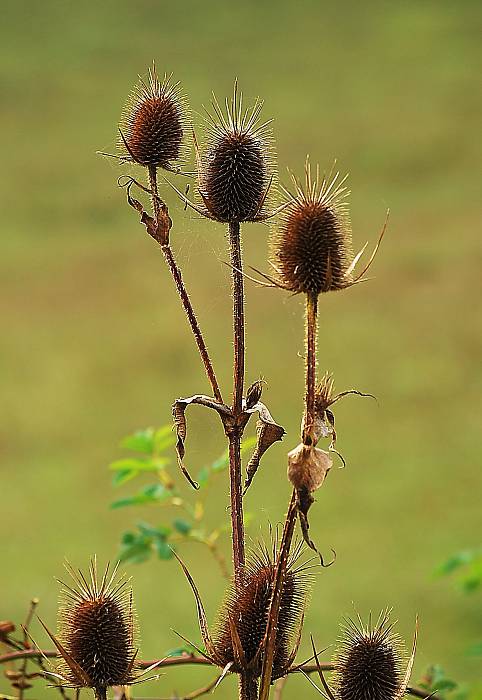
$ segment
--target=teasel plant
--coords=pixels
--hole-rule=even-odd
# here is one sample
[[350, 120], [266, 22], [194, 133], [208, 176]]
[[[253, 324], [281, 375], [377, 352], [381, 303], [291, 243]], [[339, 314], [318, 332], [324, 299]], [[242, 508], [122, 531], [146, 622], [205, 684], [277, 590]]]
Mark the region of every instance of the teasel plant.
[[[364, 269], [358, 275], [353, 272], [362, 253], [352, 256], [348, 216], [344, 199], [344, 180], [313, 177], [307, 161], [305, 189], [294, 179], [295, 195], [282, 187], [286, 200], [277, 206], [273, 196], [276, 177], [271, 122], [261, 119], [263, 103], [257, 99], [251, 108], [243, 107], [243, 97], [235, 80], [232, 98], [224, 100], [224, 109], [213, 94], [212, 109], [207, 109], [201, 141], [191, 127], [196, 163], [194, 201], [167, 177], [167, 181], [186, 205], [203, 217], [227, 228], [232, 285], [233, 361], [232, 402], [225, 402], [217, 383], [197, 321], [192, 323], [192, 307], [183, 301], [187, 294], [179, 284], [179, 276], [173, 275], [211, 383], [213, 396], [198, 394], [176, 400], [173, 405], [179, 467], [192, 486], [197, 486], [184, 462], [187, 430], [186, 411], [189, 405], [202, 405], [219, 413], [228, 442], [233, 575], [232, 587], [219, 616], [217, 641], [212, 641], [199, 592], [187, 567], [179, 560], [194, 593], [206, 655], [211, 662], [239, 676], [240, 697], [244, 700], [267, 700], [272, 682], [287, 673], [295, 660], [287, 651], [287, 629], [298, 616], [286, 613], [287, 593], [302, 575], [302, 567], [294, 573], [291, 554], [296, 521], [299, 514], [304, 540], [317, 551], [308, 534], [307, 510], [311, 504], [313, 491], [320, 487], [331, 465], [331, 455], [315, 446], [322, 435], [332, 434], [331, 449], [335, 449], [334, 419], [328, 408], [346, 393], [361, 393], [353, 390], [334, 396], [331, 377], [326, 375], [320, 386], [316, 387], [317, 296], [327, 291], [345, 289], [359, 282], [373, 261], [378, 245]], [[274, 421], [268, 408], [261, 401], [263, 385], [260, 380], [245, 388], [245, 323], [242, 231], [247, 223], [266, 221], [283, 212], [283, 216], [274, 236], [272, 247], [279, 264], [275, 285], [306, 296], [306, 386], [301, 445], [288, 455], [288, 476], [294, 488], [279, 543], [268, 560], [246, 559], [243, 496], [252, 483], [264, 452], [284, 435], [284, 429]], [[164, 96], [163, 83], [160, 88], [153, 68], [148, 85], [136, 90], [124, 113], [121, 144], [135, 163], [147, 168], [149, 186], [139, 186], [151, 194], [152, 216], [130, 195], [131, 186], [140, 184], [132, 179], [128, 183], [128, 202], [140, 212], [146, 231], [166, 248], [171, 222], [165, 203], [160, 199], [157, 181], [157, 168], [174, 174], [173, 161], [179, 156], [184, 129], [178, 126], [182, 109], [164, 110], [151, 105]], [[244, 431], [253, 412], [258, 414], [257, 445], [246, 467], [244, 491], [240, 447]], [[168, 146], [169, 139], [175, 139], [176, 149]], [[284, 651], [284, 663], [279, 662], [281, 646]], [[168, 129], [164, 119], [174, 120]], [[160, 238], [158, 231], [168, 229]], [[298, 592], [293, 600], [303, 598]]]
[[[134, 609], [128, 581], [116, 579], [116, 570], [98, 577], [95, 559], [87, 576], [70, 567], [73, 583], [65, 585], [57, 635], [42, 623], [55, 649], [46, 651], [15, 639], [9, 622], [0, 624], [0, 641], [14, 650], [0, 657], [0, 663], [22, 661], [19, 679], [25, 681], [27, 659], [37, 662], [63, 695], [66, 688], [91, 688], [98, 700], [105, 700], [108, 687], [126, 688], [138, 682], [149, 670], [192, 664], [218, 668], [217, 677], [206, 686], [184, 697], [191, 700], [213, 690], [230, 674], [237, 676], [240, 700], [268, 700], [274, 682], [278, 700], [284, 683], [291, 674], [318, 674], [323, 688], [312, 682], [329, 700], [400, 700], [406, 691], [425, 699], [428, 693], [408, 685], [415, 652], [415, 644], [405, 668], [386, 612], [373, 627], [351, 624], [333, 662], [321, 662], [313, 639], [313, 657], [302, 663], [295, 662], [304, 626], [304, 615], [316, 573], [334, 562], [326, 562], [309, 534], [308, 511], [332, 466], [332, 455], [338, 455], [333, 405], [349, 394], [372, 396], [352, 388], [336, 394], [332, 375], [325, 371], [317, 381], [318, 302], [321, 295], [331, 291], [342, 291], [362, 282], [373, 261], [386, 228], [386, 221], [369, 261], [356, 271], [366, 246], [355, 256], [352, 251], [345, 179], [333, 173], [321, 178], [306, 161], [303, 185], [293, 176], [294, 192], [277, 184], [271, 123], [261, 118], [263, 103], [257, 99], [252, 107], [244, 108], [242, 94], [235, 81], [232, 97], [220, 104], [215, 96], [205, 118], [202, 137], [198, 141], [181, 87], [172, 77], [159, 78], [154, 65], [145, 80], [141, 78], [124, 107], [119, 130], [117, 161], [144, 170], [144, 178], [121, 174], [118, 184], [126, 189], [128, 204], [139, 213], [141, 224], [161, 248], [209, 380], [211, 395], [199, 393], [176, 399], [172, 406], [178, 466], [193, 489], [198, 487], [185, 463], [188, 406], [201, 405], [217, 413], [224, 428], [229, 454], [229, 506], [231, 522], [232, 575], [212, 633], [195, 579], [179, 555], [173, 551], [194, 595], [203, 647], [190, 643], [190, 651], [152, 662], [138, 660]], [[245, 375], [245, 312], [244, 283], [246, 278], [241, 241], [247, 224], [272, 220], [271, 249], [271, 274], [261, 273], [260, 284], [305, 296], [305, 380], [300, 442], [287, 456], [287, 486], [291, 493], [283, 524], [271, 534], [270, 543], [262, 542], [246, 551], [243, 498], [253, 484], [265, 452], [286, 433], [262, 400], [264, 382], [258, 379], [247, 386]], [[201, 329], [170, 242], [172, 220], [159, 186], [172, 188], [186, 206], [227, 231], [232, 287], [233, 372], [230, 402], [223, 397]], [[240, 443], [251, 416], [256, 415], [256, 444], [243, 472]], [[195, 177], [194, 200], [176, 184], [175, 177]], [[195, 153], [195, 173], [186, 172], [188, 142], [192, 141]], [[48, 673], [42, 665], [47, 658], [59, 658], [58, 670]], [[150, 197], [150, 208], [133, 196], [134, 190]], [[335, 672], [332, 689], [325, 679], [324, 672]], [[321, 439], [329, 439], [327, 451], [317, 446]], [[298, 542], [295, 528], [299, 520], [302, 537]]]

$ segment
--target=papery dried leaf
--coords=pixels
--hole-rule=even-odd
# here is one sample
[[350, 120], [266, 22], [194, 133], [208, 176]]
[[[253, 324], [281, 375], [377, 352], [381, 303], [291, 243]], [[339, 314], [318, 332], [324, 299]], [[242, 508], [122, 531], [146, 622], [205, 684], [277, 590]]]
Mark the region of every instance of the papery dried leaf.
[[266, 406], [259, 402], [250, 410], [258, 411], [259, 419], [257, 422], [257, 443], [254, 451], [246, 467], [247, 475], [245, 483], [244, 494], [249, 487], [258, 469], [261, 459], [264, 454], [274, 442], [282, 440], [285, 433], [284, 428], [275, 422]]
[[300, 524], [304, 540], [311, 549], [319, 554], [323, 566], [324, 564], [322, 556], [309, 535], [309, 528], [308, 511], [314, 501], [312, 493], [322, 485], [332, 465], [332, 461], [328, 453], [313, 446], [300, 444], [288, 454], [288, 477], [296, 491]]
[[185, 442], [187, 431], [187, 426], [185, 412], [188, 405], [193, 404], [203, 405], [216, 411], [220, 415], [224, 426], [227, 419], [232, 417], [231, 410], [226, 406], [205, 395], [194, 395], [190, 397], [177, 399], [172, 406], [172, 411], [177, 437], [176, 449], [178, 458], [178, 463], [181, 470], [188, 481], [196, 490], [200, 487], [192, 478], [183, 461], [185, 454]]
[[323, 483], [333, 463], [328, 453], [316, 447], [300, 444], [288, 453], [288, 478], [296, 490], [300, 490], [304, 489], [308, 492], [312, 492], [318, 489]]
[[158, 222], [145, 211], [141, 202], [130, 195], [130, 184], [127, 188], [127, 200], [130, 206], [139, 212], [141, 222], [145, 227], [148, 234], [162, 246], [169, 244], [169, 233], [172, 225], [172, 221], [169, 216], [167, 206], [162, 202], [160, 202], [159, 213], [159, 218]]

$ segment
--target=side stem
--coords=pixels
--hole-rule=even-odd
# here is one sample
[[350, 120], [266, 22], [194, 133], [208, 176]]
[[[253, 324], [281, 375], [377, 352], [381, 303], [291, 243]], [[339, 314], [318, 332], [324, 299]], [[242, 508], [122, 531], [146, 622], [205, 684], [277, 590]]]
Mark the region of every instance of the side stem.
[[286, 517], [276, 565], [276, 571], [268, 617], [268, 621], [266, 629], [266, 639], [260, 685], [259, 700], [267, 700], [269, 695], [278, 628], [278, 622], [285, 575], [288, 567], [288, 562], [297, 516], [297, 501], [296, 492], [293, 490]]
[[[310, 437], [315, 418], [315, 396], [316, 374], [316, 358], [317, 318], [318, 298], [314, 295], [307, 295], [306, 300], [306, 379], [305, 402], [305, 413], [303, 442], [305, 442], [305, 435]], [[310, 442], [304, 444], [311, 444], [311, 437]]]
[[[162, 253], [175, 283], [177, 291], [188, 320], [203, 363], [209, 381], [213, 392], [214, 398], [221, 403], [223, 403], [223, 399], [210, 357], [197, 319], [183, 281], [181, 271], [175, 259], [171, 246], [168, 242], [167, 244], [161, 246]], [[157, 181], [157, 172], [155, 166], [149, 166], [148, 170], [149, 176], [153, 212], [156, 222], [160, 220], [162, 201], [159, 196]]]
[[244, 313], [244, 286], [243, 282], [240, 226], [239, 222], [231, 222], [229, 226], [229, 238], [233, 285], [233, 340], [234, 350], [233, 373], [233, 402], [232, 407], [234, 419], [234, 427], [229, 433], [230, 493], [234, 577], [237, 584], [241, 582], [245, 561], [245, 544], [242, 491], [241, 441], [243, 429], [239, 422], [243, 409], [243, 401], [245, 362]]

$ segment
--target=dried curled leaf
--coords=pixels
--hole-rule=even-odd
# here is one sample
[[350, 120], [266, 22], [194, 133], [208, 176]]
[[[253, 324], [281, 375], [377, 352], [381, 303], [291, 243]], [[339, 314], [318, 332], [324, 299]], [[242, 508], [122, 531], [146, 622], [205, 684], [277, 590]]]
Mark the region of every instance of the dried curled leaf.
[[198, 489], [199, 485], [192, 478], [183, 461], [185, 454], [185, 441], [187, 433], [187, 424], [185, 414], [187, 406], [191, 404], [196, 404], [205, 406], [218, 412], [224, 425], [227, 419], [232, 418], [231, 410], [227, 406], [216, 401], [210, 397], [203, 395], [194, 395], [190, 397], [177, 399], [172, 406], [172, 411], [177, 438], [176, 448], [179, 467], [186, 478], [193, 488]]
[[320, 555], [322, 565], [324, 565], [323, 559], [316, 546], [310, 538], [309, 531], [308, 511], [314, 501], [312, 493], [322, 485], [332, 465], [332, 461], [328, 453], [311, 445], [300, 444], [288, 454], [288, 477], [296, 491], [298, 511], [300, 520], [300, 524], [304, 540], [309, 547]]
[[247, 472], [244, 490], [244, 494], [249, 487], [256, 473], [260, 463], [261, 458], [273, 443], [282, 439], [285, 433], [284, 428], [275, 422], [266, 406], [262, 403], [258, 401], [248, 412], [258, 411], [259, 417], [257, 424], [257, 441], [255, 449], [246, 467]]
[[296, 490], [305, 490], [310, 493], [318, 489], [322, 484], [333, 463], [328, 453], [316, 447], [300, 444], [288, 453], [288, 478]]
[[141, 202], [134, 198], [130, 192], [133, 182], [132, 180], [127, 187], [127, 200], [130, 206], [139, 212], [141, 222], [145, 227], [148, 234], [162, 246], [169, 245], [169, 235], [172, 225], [172, 221], [169, 215], [167, 206], [161, 201], [159, 201], [159, 213], [157, 221], [146, 212]]

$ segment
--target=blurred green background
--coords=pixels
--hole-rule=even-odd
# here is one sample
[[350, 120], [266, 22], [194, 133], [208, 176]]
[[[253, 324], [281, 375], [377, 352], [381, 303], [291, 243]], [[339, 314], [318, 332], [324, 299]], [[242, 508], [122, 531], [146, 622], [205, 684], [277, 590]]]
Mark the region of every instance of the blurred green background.
[[[479, 544], [482, 520], [480, 450], [482, 239], [480, 230], [481, 98], [480, 89], [482, 4], [475, 2], [264, 2], [44, 1], [1, 2], [1, 280], [1, 509], [2, 562], [0, 618], [22, 619], [31, 595], [41, 597], [41, 616], [53, 626], [63, 557], [81, 566], [94, 551], [102, 560], [115, 558], [121, 533], [142, 519], [158, 524], [165, 518], [156, 507], [109, 511], [110, 500], [130, 491], [128, 485], [114, 492], [106, 465], [120, 454], [119, 438], [137, 428], [168, 423], [173, 398], [209, 390], [163, 260], [115, 184], [120, 166], [94, 152], [113, 149], [120, 110], [134, 82], [155, 57], [159, 71], [174, 71], [197, 113], [213, 91], [221, 97], [230, 92], [236, 75], [247, 98], [265, 97], [265, 117], [273, 117], [281, 177], [286, 182], [286, 165], [301, 173], [306, 152], [324, 168], [336, 157], [341, 171], [349, 171], [355, 248], [375, 239], [390, 206], [390, 226], [370, 283], [321, 299], [320, 368], [334, 370], [338, 389], [357, 387], [377, 394], [380, 404], [353, 397], [336, 407], [339, 446], [349, 464], [345, 470], [333, 469], [312, 510], [312, 531], [325, 550], [336, 548], [337, 565], [318, 574], [300, 657], [309, 656], [309, 631], [322, 647], [333, 643], [342, 614], [393, 606], [403, 637], [410, 638], [416, 612], [421, 616], [415, 679], [430, 662], [439, 662], [456, 680], [480, 680], [480, 660], [466, 656], [466, 648], [482, 634], [480, 598], [462, 596], [449, 581], [433, 579], [434, 568], [454, 551]], [[302, 404], [303, 301], [247, 284], [247, 379], [266, 376], [265, 401], [289, 434], [269, 452], [245, 506], [255, 516], [249, 532], [254, 539], [282, 518], [290, 491], [285, 476], [286, 452], [296, 444]], [[172, 241], [226, 392], [231, 373], [230, 303], [225, 230], [183, 210], [172, 191], [164, 190], [174, 222]], [[179, 643], [171, 627], [198, 641], [194, 602], [176, 562], [153, 561], [132, 567], [144, 658], [156, 658]], [[195, 471], [222, 453], [224, 436], [210, 412], [190, 411], [189, 463]], [[213, 618], [225, 585], [202, 546], [190, 545], [182, 550]], [[208, 671], [173, 670], [137, 694], [163, 696], [190, 691], [211, 677]], [[268, 226], [248, 225], [244, 232], [246, 262], [266, 270]], [[227, 484], [220, 478], [209, 497], [209, 519], [215, 524], [227, 518]], [[302, 677], [290, 680], [285, 697], [311, 693]], [[232, 678], [217, 691], [218, 698], [235, 697]], [[41, 684], [32, 697], [52, 696]], [[46, 645], [45, 636], [35, 627], [34, 637]]]

